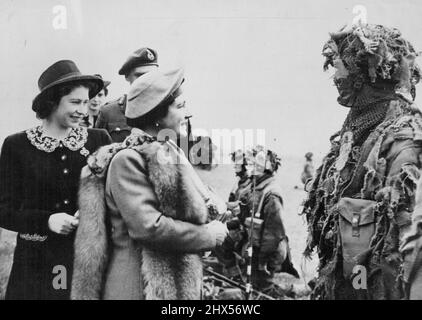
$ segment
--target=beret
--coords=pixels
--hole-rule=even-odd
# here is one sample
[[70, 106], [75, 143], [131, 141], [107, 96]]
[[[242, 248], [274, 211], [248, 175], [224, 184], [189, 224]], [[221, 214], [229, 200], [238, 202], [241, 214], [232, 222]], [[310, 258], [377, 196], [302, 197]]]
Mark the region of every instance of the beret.
[[166, 71], [162, 71], [158, 69], [147, 73], [133, 82], [129, 90], [127, 98], [127, 105], [125, 113], [125, 117], [132, 119], [140, 117], [155, 109], [161, 103], [175, 93], [176, 91], [181, 85], [184, 79], [184, 73], [182, 68]]
[[118, 73], [121, 75], [127, 75], [131, 69], [142, 66], [158, 66], [157, 60], [158, 58], [157, 52], [153, 49], [144, 47], [146, 48], [141, 48], [132, 53], [127, 59], [123, 65], [120, 69]]

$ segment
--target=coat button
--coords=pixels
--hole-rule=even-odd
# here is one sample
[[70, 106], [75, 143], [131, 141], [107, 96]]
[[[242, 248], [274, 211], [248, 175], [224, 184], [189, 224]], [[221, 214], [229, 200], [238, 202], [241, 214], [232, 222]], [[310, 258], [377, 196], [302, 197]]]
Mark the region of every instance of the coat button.
[[67, 199], [66, 199], [62, 202], [66, 205], [70, 204], [69, 203], [69, 200]]
[[60, 203], [56, 203], [55, 206], [56, 209], [60, 208]]
[[61, 160], [64, 161], [68, 158], [67, 157], [65, 154], [61, 156]]
[[115, 128], [116, 131], [120, 131], [121, 129], [118, 127]]
[[63, 168], [63, 174], [67, 175], [69, 173], [69, 169], [65, 168], [64, 170]]

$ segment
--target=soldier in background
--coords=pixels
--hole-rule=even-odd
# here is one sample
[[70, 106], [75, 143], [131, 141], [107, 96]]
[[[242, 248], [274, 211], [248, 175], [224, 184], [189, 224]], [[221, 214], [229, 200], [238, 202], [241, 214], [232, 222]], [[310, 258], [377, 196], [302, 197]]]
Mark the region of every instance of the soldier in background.
[[[93, 98], [89, 101], [88, 109], [88, 113], [86, 117], [84, 117], [81, 123], [81, 126], [84, 126], [89, 128], [93, 128], [98, 118], [99, 112], [100, 112], [100, 108], [105, 104], [105, 100], [108, 94], [108, 88], [106, 88], [110, 85], [110, 81], [103, 80], [104, 86], [102, 90]], [[93, 75], [99, 78], [102, 79], [102, 76], [99, 74], [95, 74]]]
[[237, 150], [231, 154], [231, 159], [234, 164], [235, 175], [238, 179], [236, 184], [231, 191], [228, 199], [229, 203], [238, 202], [240, 195], [243, 191], [247, 190], [251, 182], [250, 178], [247, 173], [246, 165], [247, 165], [245, 154], [242, 150]]
[[[260, 146], [258, 146], [245, 153], [245, 174], [255, 180], [237, 192], [231, 194], [238, 195], [239, 214], [227, 223], [230, 232], [223, 245], [226, 255], [218, 258], [226, 266], [227, 276], [232, 277], [245, 281], [247, 270], [247, 248], [252, 241], [253, 251], [251, 264], [252, 272], [252, 282], [254, 289], [258, 290], [275, 298], [280, 298], [287, 293], [275, 283], [275, 275], [280, 272], [286, 272], [298, 278], [299, 276], [292, 263], [289, 245], [284, 225], [282, 221], [283, 203], [280, 189], [275, 176], [280, 164], [277, 154]], [[240, 167], [241, 152], [234, 153], [234, 159], [240, 161], [234, 165]], [[235, 259], [227, 259], [230, 248]], [[250, 216], [254, 214], [253, 224]], [[249, 236], [251, 230], [251, 239]]]
[[[245, 279], [242, 279], [242, 271], [240, 267], [243, 262], [242, 249], [245, 244], [246, 236], [246, 231], [239, 219], [240, 211], [240, 203], [239, 198], [244, 193], [250, 193], [251, 189], [250, 187], [251, 181], [246, 168], [247, 164], [244, 151], [239, 149], [231, 154], [231, 159], [234, 164], [234, 170], [238, 180], [230, 193], [227, 204], [227, 208], [230, 213], [230, 217], [227, 217], [229, 231], [229, 235], [223, 245], [216, 249], [216, 254], [220, 263], [223, 265], [223, 272], [227, 277], [244, 282]], [[243, 197], [248, 199], [248, 196]]]
[[[127, 97], [126, 94], [117, 99], [108, 103], [102, 107], [95, 125], [96, 128], [102, 128], [107, 130], [112, 138], [113, 142], [122, 142], [131, 133], [131, 128], [127, 123], [125, 115]], [[154, 49], [148, 48], [140, 48], [131, 54], [120, 69], [119, 74], [125, 76], [126, 81], [131, 84], [138, 78], [144, 74], [158, 67], [157, 58], [157, 53]]]
[[313, 158], [312, 160], [313, 154], [312, 152], [307, 152], [305, 155], [305, 163], [303, 171], [301, 175], [301, 180], [304, 186], [306, 183], [309, 179], [312, 179], [314, 173]]

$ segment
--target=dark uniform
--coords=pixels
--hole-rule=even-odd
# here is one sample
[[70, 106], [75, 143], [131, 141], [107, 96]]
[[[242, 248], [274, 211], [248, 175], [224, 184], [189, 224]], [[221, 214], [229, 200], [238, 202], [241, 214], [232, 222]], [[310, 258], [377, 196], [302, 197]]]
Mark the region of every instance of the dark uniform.
[[243, 192], [244, 192], [251, 188], [250, 187], [251, 182], [250, 178], [245, 176], [246, 177], [240, 177], [239, 180], [233, 188], [231, 192], [230, 193], [228, 201], [231, 202], [238, 201]]
[[[6, 294], [6, 299], [68, 299], [73, 267], [73, 245], [74, 233], [66, 236], [54, 233], [48, 229], [48, 221], [51, 214], [63, 212], [73, 216], [78, 209], [77, 204], [77, 194], [81, 169], [86, 165], [87, 156], [95, 151], [99, 147], [111, 142], [107, 133], [103, 130], [80, 128], [74, 129], [69, 137], [59, 144], [57, 140], [42, 138], [42, 131], [38, 127], [12, 135], [6, 138], [3, 144], [0, 159], [0, 227], [17, 232], [17, 241], [12, 268]], [[63, 275], [63, 266], [65, 269], [66, 283], [61, 283], [66, 289], [54, 289], [53, 282], [56, 276]], [[55, 273], [52, 271], [59, 266]]]
[[97, 120], [95, 126], [97, 128], [106, 129], [109, 133], [114, 143], [115, 142], [123, 142], [127, 136], [129, 136], [131, 131], [131, 127], [127, 125], [127, 121], [125, 116], [126, 104], [126, 94], [118, 99], [107, 103], [101, 109]]
[[79, 125], [88, 128], [94, 128], [94, 126], [98, 118], [98, 116], [92, 116], [91, 119], [89, 115], [85, 117], [84, 117]]

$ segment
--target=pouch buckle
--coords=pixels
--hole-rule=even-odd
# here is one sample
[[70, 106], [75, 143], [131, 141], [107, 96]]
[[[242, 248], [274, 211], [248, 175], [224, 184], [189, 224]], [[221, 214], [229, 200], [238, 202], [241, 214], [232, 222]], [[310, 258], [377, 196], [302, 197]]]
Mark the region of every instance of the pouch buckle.
[[352, 223], [352, 236], [355, 237], [359, 237], [360, 235], [359, 229], [360, 215], [358, 214], [353, 214]]

